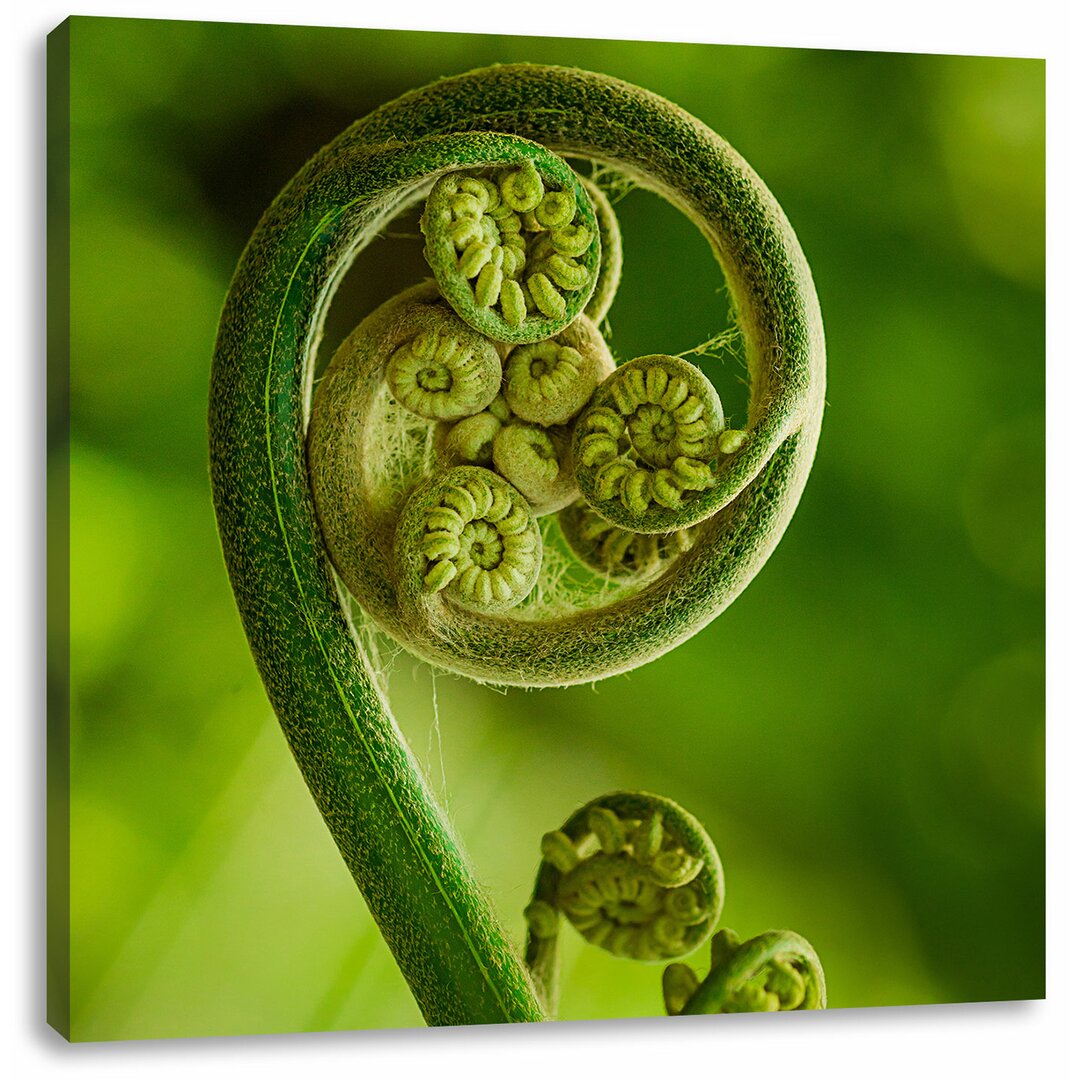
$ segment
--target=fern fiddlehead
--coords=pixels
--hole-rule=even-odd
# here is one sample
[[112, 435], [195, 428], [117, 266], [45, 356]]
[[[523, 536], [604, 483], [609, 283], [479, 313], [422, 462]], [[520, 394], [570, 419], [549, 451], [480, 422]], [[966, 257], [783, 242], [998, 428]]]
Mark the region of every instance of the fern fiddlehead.
[[410, 497], [400, 517], [396, 550], [402, 571], [398, 576], [403, 605], [434, 602], [445, 590], [462, 606], [481, 612], [498, 612], [518, 604], [531, 590], [539, 574], [542, 543], [538, 526], [525, 497], [510, 483], [485, 468], [462, 466], [444, 472], [419, 487]]
[[713, 460], [722, 452], [721, 437], [725, 420], [718, 395], [700, 370], [685, 360], [663, 354], [635, 359], [621, 366], [596, 392], [575, 428], [574, 458], [577, 478], [587, 503], [611, 523], [641, 533], [668, 533], [699, 523], [713, 510], [705, 496], [714, 483]]
[[688, 965], [676, 963], [664, 970], [663, 985], [665, 1005], [670, 1016], [728, 1012], [757, 1012], [825, 1009], [826, 1005], [825, 977], [819, 958], [809, 942], [792, 931], [770, 931], [741, 943], [732, 930], [724, 929], [714, 936], [711, 943], [710, 970], [700, 983]]
[[[742, 590], [775, 546], [798, 501], [816, 446], [824, 392], [824, 348], [816, 297], [799, 245], [768, 191], [725, 142], [668, 102], [611, 78], [565, 69], [517, 65], [470, 73], [406, 95], [354, 124], [306, 165], [265, 214], [241, 258], [222, 313], [210, 387], [211, 475], [224, 555], [252, 651], [295, 757], [344, 857], [430, 1024], [542, 1019], [544, 1015], [525, 968], [497, 924], [394, 724], [344, 609], [342, 583], [377, 624], [416, 653], [448, 669], [506, 684], [557, 685], [596, 679], [653, 659], [702, 627]], [[709, 405], [702, 434], [693, 409], [649, 400], [650, 386], [615, 443], [639, 478], [588, 504], [573, 423], [618, 375], [595, 328], [611, 305], [619, 279], [619, 241], [611, 207], [557, 155], [562, 153], [617, 169], [676, 204], [700, 227], [722, 266], [746, 344], [752, 386], [746, 432], [725, 439], [721, 411]], [[314, 357], [328, 306], [345, 269], [396, 212], [424, 198], [425, 249], [435, 278], [380, 307], [344, 342], [312, 403]], [[629, 584], [610, 604], [521, 614], [542, 562], [543, 535], [535, 516], [558, 511], [572, 551], [597, 548], [574, 533], [586, 508], [613, 528], [588, 565]], [[372, 435], [386, 415], [402, 449], [388, 468]], [[512, 410], [514, 400], [558, 404], [533, 420]], [[654, 452], [671, 420], [670, 445], [702, 454]], [[513, 347], [535, 350], [507, 366]], [[616, 558], [619, 532], [635, 537]]]
[[557, 1005], [557, 946], [560, 914], [590, 942], [622, 957], [655, 961], [686, 955], [706, 939], [723, 903], [723, 872], [715, 848], [699, 822], [672, 801], [645, 793], [619, 792], [593, 800], [570, 817], [560, 830], [546, 834], [541, 842], [542, 860], [533, 899], [526, 909], [529, 932], [525, 957], [550, 1011]]
[[[510, 478], [519, 488], [538, 487], [531, 501], [542, 515], [581, 500], [603, 520], [636, 536], [678, 534], [697, 525], [694, 544], [671, 543], [626, 541], [634, 573], [612, 572], [621, 584], [598, 604], [594, 588], [579, 602], [563, 584], [543, 591], [560, 602], [549, 608], [526, 604], [496, 621], [444, 605], [427, 606], [427, 620], [414, 622], [386, 577], [387, 561], [370, 553], [386, 548], [391, 530], [379, 517], [378, 486], [356, 462], [358, 446], [386, 443], [374, 340], [387, 332], [388, 312], [375, 312], [336, 355], [320, 388], [311, 427], [310, 460], [319, 518], [334, 565], [351, 594], [386, 633], [433, 664], [500, 684], [557, 685], [589, 681], [632, 668], [666, 652], [714, 618], [748, 583], [778, 540], [799, 498], [816, 445], [824, 393], [824, 351], [818, 307], [808, 269], [790, 229], [768, 192], [723, 141], [669, 103], [610, 79], [557, 69], [514, 66], [444, 81], [381, 109], [352, 129], [370, 141], [412, 134], [437, 142], [452, 135], [431, 135], [430, 114], [439, 113], [439, 133], [471, 122], [490, 131], [510, 130], [567, 154], [619, 170], [678, 205], [700, 227], [721, 262], [746, 346], [751, 388], [746, 429], [725, 430], [723, 409], [710, 383], [693, 363], [659, 353], [606, 370], [602, 359], [580, 365], [570, 348], [587, 358], [598, 318], [612, 305], [621, 254], [611, 206], [584, 211], [589, 189], [559, 176], [560, 190], [543, 193], [535, 171], [519, 182], [525, 166], [462, 171], [437, 178], [424, 211], [429, 255], [439, 286], [455, 273], [466, 299], [446, 295], [456, 312], [470, 323], [480, 260], [524, 236], [527, 265], [505, 254], [500, 267], [519, 277], [540, 266], [552, 288], [578, 283], [550, 268], [586, 256], [604, 295], [595, 309], [587, 287], [565, 293], [587, 313], [564, 325], [538, 307], [516, 329], [494, 323], [502, 309], [485, 307], [483, 325], [507, 356], [501, 400], [515, 421], [570, 431], [570, 469], [537, 432], [503, 437], [543, 452], [527, 465], [516, 455]], [[464, 463], [493, 465], [498, 434], [508, 424], [490, 407], [465, 418], [442, 440]], [[568, 512], [559, 519], [567, 546], [575, 553], [591, 545], [574, 531], [583, 515]], [[508, 229], [493, 223], [478, 241], [477, 215], [492, 207], [515, 225]], [[625, 561], [607, 556], [583, 562], [603, 575]], [[565, 195], [562, 217], [541, 212], [545, 199]], [[513, 163], [521, 144], [487, 136]], [[573, 189], [580, 218], [564, 225]], [[553, 474], [561, 477], [557, 493], [545, 489]], [[550, 441], [559, 445], [567, 433], [556, 429]], [[444, 237], [433, 247], [437, 218]]]
[[581, 311], [596, 285], [599, 260], [599, 230], [592, 204], [576, 174], [557, 156], [532, 147], [532, 156], [508, 169], [453, 172], [436, 180], [419, 223], [426, 239], [425, 255], [445, 298], [467, 323], [503, 342], [533, 342], [552, 337]]
[[465, 327], [451, 313], [435, 305], [418, 306], [412, 313], [414, 324], [410, 337], [397, 347], [387, 361], [386, 373], [387, 383], [396, 401], [415, 415], [429, 419], [450, 420], [472, 415], [488, 406], [499, 391], [502, 369], [498, 352], [490, 341]]
[[[527, 925], [526, 961], [546, 1007], [553, 1014], [557, 1006], [558, 938], [562, 917], [587, 940], [622, 958], [658, 963], [688, 955], [711, 936], [724, 902], [724, 873], [713, 842], [696, 819], [673, 801], [644, 792], [615, 792], [595, 799], [575, 812], [559, 830], [545, 834], [541, 842], [542, 859], [532, 900], [525, 910]], [[793, 931], [771, 931], [741, 944], [731, 930], [722, 930], [711, 939], [711, 969], [702, 982], [685, 963], [671, 963], [663, 973], [662, 992], [668, 1015], [825, 1008], [825, 976], [813, 947]]]

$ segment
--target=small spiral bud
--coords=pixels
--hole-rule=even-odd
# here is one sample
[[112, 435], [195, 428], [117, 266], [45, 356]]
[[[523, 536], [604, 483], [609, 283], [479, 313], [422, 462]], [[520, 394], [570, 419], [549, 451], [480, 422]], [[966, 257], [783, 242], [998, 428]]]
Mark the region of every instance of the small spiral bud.
[[772, 964], [766, 977], [765, 990], [776, 995], [779, 1008], [783, 1010], [798, 1009], [806, 995], [806, 982], [804, 977], [792, 964], [782, 961], [777, 961]]
[[[467, 323], [498, 341], [533, 342], [552, 336], [582, 311], [596, 283], [600, 259], [599, 231], [592, 203], [575, 174], [555, 154], [533, 147], [534, 159], [509, 168], [471, 170], [446, 174], [434, 183], [420, 222], [425, 239], [425, 255], [447, 300]], [[533, 236], [527, 243], [523, 231]]]
[[614, 812], [604, 807], [594, 807], [589, 813], [587, 820], [590, 828], [599, 841], [601, 850], [608, 854], [613, 855], [621, 851], [626, 842], [626, 829], [624, 824]]
[[737, 452], [745, 443], [749, 437], [749, 432], [745, 430], [734, 429], [730, 429], [722, 433], [718, 441], [717, 448], [719, 452], [725, 455], [731, 455]]
[[464, 324], [449, 310], [432, 308], [431, 320], [438, 318], [443, 325], [424, 329], [398, 347], [388, 359], [386, 371], [387, 383], [395, 399], [414, 414], [430, 419], [448, 420], [468, 416], [485, 408], [499, 391], [502, 367], [498, 353], [493, 344]]
[[662, 987], [665, 1006], [668, 1015], [678, 1015], [700, 985], [699, 981], [690, 967], [684, 963], [676, 962], [665, 968], [662, 978]]
[[572, 816], [561, 830], [544, 835], [541, 846], [543, 860], [535, 897], [562, 913], [586, 939], [619, 956], [654, 962], [687, 954], [708, 938], [722, 903], [723, 880], [718, 856], [699, 823], [674, 803], [652, 795], [620, 792], [594, 800]]
[[537, 516], [560, 510], [577, 498], [579, 494], [574, 477], [569, 452], [569, 435], [564, 429], [546, 428], [518, 422], [501, 427], [494, 437], [492, 455], [494, 468], [525, 496]]
[[578, 865], [580, 857], [576, 848], [571, 840], [564, 832], [558, 831], [545, 834], [541, 841], [541, 851], [543, 859], [554, 866], [563, 873], [568, 873]]
[[636, 860], [646, 865], [653, 860], [659, 852], [664, 839], [663, 818], [659, 810], [654, 810], [642, 819], [630, 835], [631, 852]]
[[703, 916], [700, 900], [695, 889], [687, 887], [673, 889], [665, 894], [665, 908], [668, 914], [677, 922], [689, 925], [697, 923]]
[[524, 293], [520, 284], [517, 280], [503, 280], [500, 291], [500, 306], [502, 315], [508, 326], [516, 330], [524, 325], [528, 311]]
[[543, 228], [549, 230], [560, 230], [566, 228], [573, 221], [576, 210], [574, 199], [570, 193], [562, 191], [551, 191], [544, 195], [534, 208], [536, 221]]
[[491, 465], [495, 438], [503, 426], [503, 422], [490, 410], [486, 410], [467, 417], [441, 431], [439, 439], [439, 451], [444, 460], [453, 464]]
[[491, 470], [473, 466], [459, 466], [438, 475], [412, 493], [402, 512], [394, 544], [398, 559], [405, 567], [418, 560], [419, 592], [430, 596], [442, 593], [465, 608], [483, 612], [505, 611], [521, 602], [536, 583], [542, 557], [542, 543], [536, 522], [522, 494]]
[[527, 277], [528, 293], [537, 309], [550, 319], [561, 322], [565, 320], [567, 308], [565, 298], [546, 273], [533, 273]]
[[555, 251], [567, 258], [576, 258], [585, 254], [593, 240], [590, 230], [580, 225], [569, 225], [562, 227], [553, 227], [551, 235], [551, 241]]
[[577, 421], [574, 443], [575, 468], [584, 497], [604, 519], [635, 532], [656, 533], [675, 531], [708, 517], [708, 509], [695, 513], [694, 495], [711, 487], [725, 417], [715, 389], [697, 368], [681, 358], [659, 355], [644, 356], [621, 366], [599, 387]]
[[543, 261], [544, 270], [548, 276], [560, 289], [570, 291], [584, 288], [589, 279], [589, 273], [587, 269], [572, 259], [556, 252]]
[[539, 938], [546, 939], [554, 937], [558, 931], [558, 912], [549, 904], [541, 900], [534, 900], [524, 910], [530, 933]]
[[673, 965], [665, 971], [663, 985], [665, 1003], [670, 1014], [760, 1012], [822, 1009], [826, 1007], [826, 989], [823, 969], [814, 949], [805, 939], [790, 931], [771, 931], [742, 943], [731, 930], [723, 929], [712, 938], [710, 971], [699, 984], [691, 971], [684, 965]]
[[668, 888], [678, 888], [691, 882], [701, 870], [702, 860], [693, 857], [684, 851], [676, 849], [659, 852], [649, 863], [650, 874], [660, 884]]
[[510, 407], [522, 419], [546, 426], [566, 424], [584, 408], [598, 385], [615, 370], [609, 349], [593, 323], [582, 315], [559, 334], [545, 341], [520, 345], [510, 351], [505, 364], [503, 394]]
[[499, 185], [502, 200], [511, 210], [522, 213], [536, 210], [543, 200], [545, 191], [543, 180], [531, 162], [527, 162], [520, 168], [503, 173]]

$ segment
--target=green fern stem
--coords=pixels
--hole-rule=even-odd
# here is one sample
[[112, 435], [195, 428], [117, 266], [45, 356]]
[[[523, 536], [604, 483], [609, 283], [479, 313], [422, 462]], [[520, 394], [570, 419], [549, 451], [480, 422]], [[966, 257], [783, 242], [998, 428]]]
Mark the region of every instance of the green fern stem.
[[[710, 620], [744, 587], [775, 546], [798, 501], [816, 446], [823, 394], [824, 353], [819, 314], [808, 269], [782, 213], [758, 179], [724, 142], [670, 103], [618, 81], [573, 70], [521, 65], [471, 73], [407, 95], [359, 121], [310, 161], [263, 216], [240, 261], [223, 309], [213, 365], [210, 402], [211, 480], [225, 559], [253, 656], [302, 774], [429, 1024], [454, 1024], [541, 1020], [545, 1017], [523, 964], [497, 921], [399, 732], [345, 613], [314, 513], [304, 452], [315, 355], [331, 296], [355, 257], [399, 210], [422, 197], [434, 179], [452, 169], [518, 163], [533, 142], [616, 166], [679, 205], [710, 240], [726, 273], [746, 342], [752, 380], [749, 440], [709, 494], [723, 510], [706, 527], [709, 542], [696, 547], [676, 592], [661, 598], [645, 590], [617, 626], [598, 625], [581, 643], [577, 670], [557, 681], [580, 681], [612, 650], [633, 666], [641, 633], [673, 646]], [[514, 641], [505, 660], [507, 682], [516, 682], [512, 666], [525, 641]]]
[[542, 1020], [543, 1016], [523, 966], [495, 918], [373, 680], [373, 673], [346, 620], [315, 519], [305, 463], [304, 438], [314, 355], [333, 288], [356, 252], [431, 172], [455, 166], [466, 153], [490, 149], [482, 136], [464, 147], [454, 139], [367, 154], [355, 148], [324, 152], [282, 194], [264, 218], [243, 255], [223, 310], [213, 368], [210, 413], [212, 482], [224, 554], [252, 652], [301, 772], [429, 1024], [455, 1024]]

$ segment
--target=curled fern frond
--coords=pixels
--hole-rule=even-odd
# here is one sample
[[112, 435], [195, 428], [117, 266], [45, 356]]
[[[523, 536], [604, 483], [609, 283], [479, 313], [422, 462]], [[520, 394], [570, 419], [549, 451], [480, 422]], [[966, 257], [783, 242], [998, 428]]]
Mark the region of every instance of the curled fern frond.
[[503, 393], [507, 405], [515, 415], [529, 422], [547, 426], [568, 424], [589, 402], [599, 384], [615, 372], [615, 365], [607, 345], [592, 321], [583, 315], [559, 334], [540, 342], [517, 346], [506, 356]]
[[503, 427], [494, 438], [492, 461], [495, 470], [509, 481], [525, 496], [536, 513], [542, 515], [561, 510], [580, 495], [574, 479], [569, 450], [569, 433], [564, 430], [517, 422]]
[[417, 416], [429, 419], [451, 420], [473, 415], [487, 407], [499, 391], [502, 375], [500, 356], [492, 342], [468, 328], [448, 309], [436, 304], [416, 305], [413, 315], [415, 326], [410, 335], [388, 358], [386, 369], [387, 384], [395, 400]]
[[688, 954], [709, 938], [723, 904], [723, 871], [713, 843], [699, 822], [673, 801], [644, 792], [616, 792], [595, 799], [574, 813], [559, 830], [545, 834], [541, 843], [542, 863], [526, 915], [529, 931], [526, 960], [550, 1010], [555, 1008], [558, 929], [563, 917], [587, 940], [619, 957], [658, 963]]
[[[746, 587], [778, 542], [798, 503], [815, 453], [824, 402], [824, 339], [811, 274], [788, 222], [763, 183], [725, 141], [673, 104], [625, 82], [573, 69], [524, 64], [478, 70], [413, 91], [358, 120], [307, 163], [267, 210], [242, 255], [222, 311], [210, 384], [210, 457], [214, 500], [225, 559], [253, 656], [305, 779], [429, 1023], [532, 1021], [544, 1015], [527, 972], [497, 922], [390, 716], [348, 614], [347, 589], [377, 626], [413, 652], [448, 670], [507, 685], [562, 685], [599, 679], [653, 660], [703, 628]], [[562, 435], [619, 374], [596, 370], [597, 388], [582, 402], [580, 369], [569, 353], [554, 353], [560, 409], [531, 420], [513, 412], [505, 363], [513, 345], [546, 343], [587, 355], [571, 335], [608, 317], [620, 275], [621, 245], [612, 207], [567, 161], [668, 199], [696, 225], [716, 256], [735, 309], [751, 379], [747, 425], [741, 432], [718, 431], [714, 409], [699, 439], [693, 418], [667, 437], [660, 416], [620, 414], [626, 432], [611, 436], [635, 475], [592, 493], [588, 509], [624, 533], [668, 539], [625, 543], [619, 533], [573, 537], [586, 517], [575, 497], [560, 518], [571, 549], [615, 586], [575, 592], [572, 581], [547, 582], [535, 513], [558, 507], [567, 492], [533, 490], [530, 481], [550, 469]], [[396, 215], [424, 201], [425, 252], [435, 276], [370, 313], [340, 347], [313, 400], [315, 358], [331, 300], [348, 267]], [[670, 873], [657, 895], [679, 895], [648, 932], [611, 929], [619, 948], [671, 950], [693, 939], [711, 919], [720, 874], [675, 816], [662, 811], [661, 846], [647, 866], [636, 853], [642, 822], [627, 799], [602, 806], [640, 831], [604, 859], [631, 859], [640, 874]], [[502, 431], [532, 423], [551, 444], [530, 435], [511, 452], [498, 449]]]
[[824, 972], [816, 951], [805, 939], [791, 931], [770, 931], [741, 943], [733, 931], [724, 928], [712, 938], [710, 970], [701, 982], [686, 964], [671, 964], [663, 974], [663, 994], [668, 1015], [686, 1015], [708, 1013], [764, 1012], [825, 1009], [827, 1004]]
[[481, 612], [498, 612], [519, 603], [532, 588], [539, 573], [542, 547], [539, 529], [527, 501], [515, 487], [488, 470], [473, 466], [462, 466], [439, 474], [412, 493], [400, 516], [395, 547], [401, 570], [398, 579], [405, 603], [422, 604], [447, 592], [463, 607]]
[[[525, 65], [451, 79], [404, 98], [357, 125], [367, 141], [391, 135], [441, 152], [458, 145], [457, 168], [434, 168], [422, 219], [436, 297], [485, 338], [501, 359], [503, 385], [495, 398], [486, 379], [470, 413], [435, 414], [446, 375], [425, 368], [416, 376], [377, 363], [389, 345], [410, 356], [396, 336], [405, 294], [370, 315], [335, 355], [315, 400], [309, 439], [309, 465], [320, 524], [337, 573], [368, 616], [397, 642], [438, 666], [501, 685], [563, 685], [602, 678], [654, 659], [708, 623], [746, 586], [778, 540], [798, 501], [816, 445], [824, 394], [824, 347], [810, 274], [783, 215], [755, 176], [722, 140], [665, 101], [611, 79]], [[719, 258], [744, 343], [750, 378], [747, 426], [728, 430], [719, 398], [701, 369], [686, 359], [659, 352], [615, 366], [595, 322], [612, 312], [623, 256], [615, 211], [596, 185], [570, 168], [567, 160], [597, 164], [669, 199], [697, 224]], [[558, 511], [567, 546], [588, 572], [610, 578], [617, 588], [597, 589], [562, 560], [542, 561], [536, 592], [497, 612], [458, 603], [455, 590], [439, 590], [439, 603], [418, 608], [402, 602], [409, 591], [393, 578], [396, 517], [410, 490], [439, 471], [462, 463], [486, 468], [516, 486], [539, 515]], [[433, 413], [427, 433], [406, 427], [387, 405], [386, 394], [406, 408]], [[461, 120], [457, 131], [444, 126], [448, 108]], [[389, 446], [398, 467], [379, 471]], [[422, 182], [395, 190], [404, 202]], [[613, 528], [599, 530], [586, 509]], [[589, 110], [579, 109], [588, 84]]]
[[531, 146], [519, 164], [499, 169], [456, 171], [438, 178], [430, 193], [419, 225], [426, 239], [424, 252], [443, 293], [464, 321], [492, 337], [505, 342], [535, 342], [554, 336], [581, 312], [596, 286], [599, 262], [599, 231], [593, 206], [578, 177], [559, 157]]
[[704, 494], [714, 487], [720, 437], [724, 427], [723, 409], [715, 390], [699, 369], [682, 359], [662, 354], [638, 358], [619, 367], [598, 389], [575, 425], [574, 451], [575, 473], [586, 501], [599, 514], [616, 525], [641, 533], [667, 533], [696, 524], [715, 511]]

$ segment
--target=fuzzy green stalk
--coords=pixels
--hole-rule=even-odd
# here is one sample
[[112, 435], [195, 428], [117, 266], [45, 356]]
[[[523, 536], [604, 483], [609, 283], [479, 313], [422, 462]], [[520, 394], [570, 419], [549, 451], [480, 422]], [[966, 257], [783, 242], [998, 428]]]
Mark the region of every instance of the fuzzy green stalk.
[[305, 450], [315, 355], [330, 300], [351, 262], [385, 224], [448, 170], [518, 165], [530, 149], [522, 139], [612, 165], [679, 205], [708, 237], [726, 274], [747, 346], [752, 384], [748, 443], [720, 476], [712, 500], [733, 500], [706, 526], [677, 585], [661, 596], [644, 589], [630, 608], [590, 628], [575, 645], [574, 670], [553, 670], [560, 649], [535, 649], [530, 633], [516, 636], [495, 665], [506, 682], [573, 682], [594, 677], [604, 661], [623, 671], [683, 640], [709, 621], [744, 588], [778, 541], [798, 501], [816, 446], [824, 388], [824, 347], [817, 304], [808, 268], [782, 212], [749, 167], [719, 138], [670, 103], [616, 80], [568, 69], [521, 65], [474, 72], [406, 95], [351, 126], [307, 164], [265, 213], [241, 258], [224, 306], [214, 357], [210, 401], [211, 480], [225, 560], [252, 652], [292, 753], [428, 1024], [454, 1024], [539, 1020], [545, 1017], [523, 964], [492, 912], [375, 684], [371, 667], [346, 616], [313, 509]]

